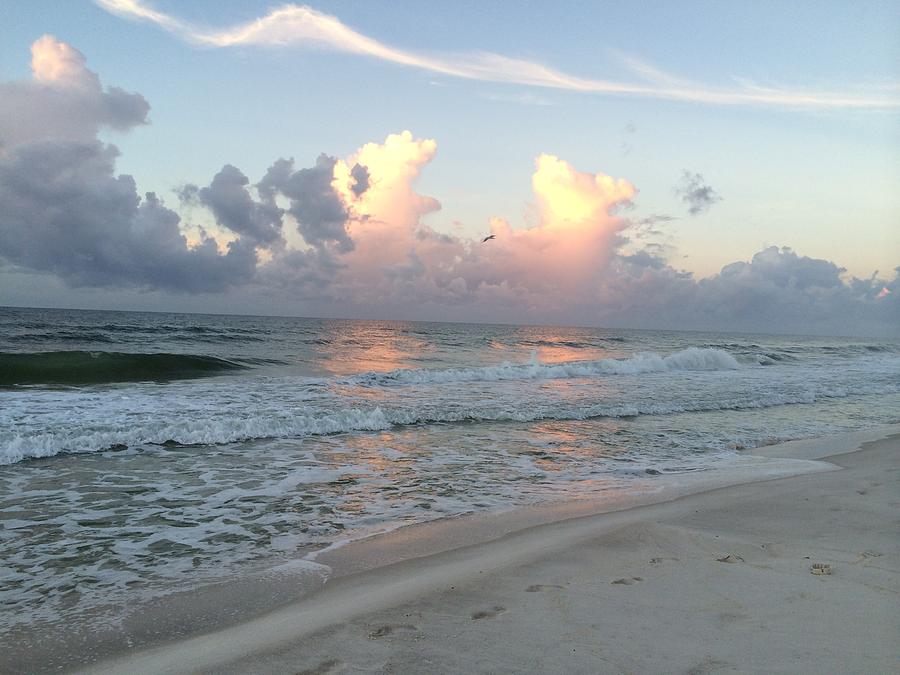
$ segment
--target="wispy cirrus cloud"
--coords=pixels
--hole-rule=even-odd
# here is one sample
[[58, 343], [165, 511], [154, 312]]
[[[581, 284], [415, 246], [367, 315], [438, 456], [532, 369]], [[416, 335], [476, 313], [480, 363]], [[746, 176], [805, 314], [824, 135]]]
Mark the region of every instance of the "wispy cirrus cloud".
[[451, 55], [431, 55], [418, 53], [389, 45], [355, 31], [335, 17], [306, 6], [289, 4], [276, 8], [258, 19], [223, 29], [205, 29], [157, 10], [141, 0], [94, 0], [101, 8], [124, 18], [151, 22], [191, 43], [216, 48], [259, 45], [272, 46], [317, 46], [360, 55], [448, 76], [466, 79], [602, 94], [643, 97], [718, 105], [750, 105], [797, 109], [898, 109], [900, 105], [896, 87], [878, 88], [865, 91], [815, 91], [790, 88], [765, 88], [738, 80], [734, 87], [724, 88], [675, 77], [634, 59], [623, 57], [623, 62], [641, 79], [635, 83], [580, 77], [532, 61], [486, 52]]

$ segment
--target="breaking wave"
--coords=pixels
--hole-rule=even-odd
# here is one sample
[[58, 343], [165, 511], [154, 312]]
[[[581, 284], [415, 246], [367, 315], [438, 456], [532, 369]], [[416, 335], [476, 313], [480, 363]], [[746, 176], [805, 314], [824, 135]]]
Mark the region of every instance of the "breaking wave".
[[815, 402], [861, 395], [896, 394], [900, 389], [896, 386], [851, 386], [835, 388], [823, 386], [803, 391], [778, 393], [770, 391], [751, 392], [725, 399], [625, 402], [597, 402], [580, 405], [546, 403], [532, 406], [458, 407], [351, 407], [326, 412], [309, 409], [294, 411], [282, 409], [263, 412], [244, 411], [223, 415], [212, 412], [204, 414], [173, 414], [148, 418], [125, 425], [120, 419], [108, 418], [100, 425], [67, 425], [56, 430], [33, 434], [0, 433], [0, 464], [13, 464], [26, 459], [50, 457], [61, 454], [78, 454], [145, 446], [204, 446], [273, 438], [300, 438], [345, 433], [389, 430], [395, 427], [434, 424], [496, 422], [533, 422], [547, 420], [584, 420], [598, 418], [628, 418], [646, 415], [668, 415], [689, 412], [757, 409]]
[[79, 351], [56, 351], [32, 353], [0, 353], [0, 386], [31, 385], [42, 384], [75, 385], [127, 382], [162, 381], [202, 377], [245, 368], [242, 364], [209, 356], [163, 353], [134, 353]]
[[627, 359], [605, 359], [590, 361], [577, 361], [554, 364], [540, 363], [534, 356], [529, 364], [504, 364], [493, 366], [440, 370], [414, 369], [402, 369], [381, 373], [367, 373], [351, 378], [354, 383], [371, 385], [446, 383], [483, 381], [523, 380], [576, 378], [603, 375], [628, 375], [672, 371], [702, 371], [735, 370], [743, 367], [734, 357], [723, 350], [691, 347], [664, 357], [652, 352], [639, 353]]

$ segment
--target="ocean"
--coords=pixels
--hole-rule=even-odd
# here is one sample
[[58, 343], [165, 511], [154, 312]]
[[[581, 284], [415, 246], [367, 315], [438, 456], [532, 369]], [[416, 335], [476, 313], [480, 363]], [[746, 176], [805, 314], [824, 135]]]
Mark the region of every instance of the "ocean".
[[615, 492], [648, 490], [673, 476], [735, 466], [746, 460], [746, 448], [900, 421], [900, 343], [883, 340], [581, 328], [0, 308], [0, 631], [78, 619], [96, 611], [298, 561], [315, 570], [315, 553], [344, 542], [427, 520], [569, 499], [596, 499]]

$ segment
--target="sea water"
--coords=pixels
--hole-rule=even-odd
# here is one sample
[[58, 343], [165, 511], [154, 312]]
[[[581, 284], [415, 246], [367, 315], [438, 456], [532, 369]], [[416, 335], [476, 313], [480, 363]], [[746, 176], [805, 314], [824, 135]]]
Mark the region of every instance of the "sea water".
[[900, 343], [883, 340], [622, 330], [571, 327], [488, 325], [0, 308], [0, 630], [76, 619], [95, 608], [192, 587], [305, 558], [329, 545], [425, 520], [563, 499], [595, 499], [619, 490], [646, 490], [674, 475], [726, 467], [740, 461], [741, 451], [757, 445], [900, 422]]

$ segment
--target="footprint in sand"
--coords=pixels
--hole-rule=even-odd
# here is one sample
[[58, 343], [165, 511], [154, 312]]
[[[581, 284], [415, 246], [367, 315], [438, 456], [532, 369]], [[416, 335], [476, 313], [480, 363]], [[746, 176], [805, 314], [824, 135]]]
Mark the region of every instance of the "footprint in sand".
[[414, 631], [418, 630], [417, 626], [410, 624], [388, 624], [380, 627], [368, 634], [368, 639], [377, 639], [391, 634], [398, 630], [405, 630]]
[[488, 618], [494, 618], [500, 614], [506, 611], [506, 608], [501, 606], [495, 606], [491, 609], [478, 611], [472, 614], [471, 617], [472, 620], [478, 620]]
[[881, 557], [883, 554], [879, 552], [871, 550], [867, 550], [858, 554], [857, 558], [850, 564], [857, 564], [868, 560], [874, 558]]
[[686, 671], [685, 675], [704, 675], [708, 673], [718, 672], [722, 672], [725, 670], [732, 671], [733, 667], [732, 664], [707, 657], [707, 659], [691, 668]]
[[560, 585], [550, 584], [536, 584], [532, 585], [525, 589], [526, 592], [540, 592], [548, 590], [560, 590], [564, 588], [564, 587]]
[[781, 553], [781, 548], [779, 544], [772, 542], [760, 544], [760, 547], [770, 555], [778, 557]]
[[635, 577], [626, 578], [622, 578], [615, 580], [609, 583], [616, 585], [632, 585], [638, 582], [643, 581], [642, 577], [635, 576]]

